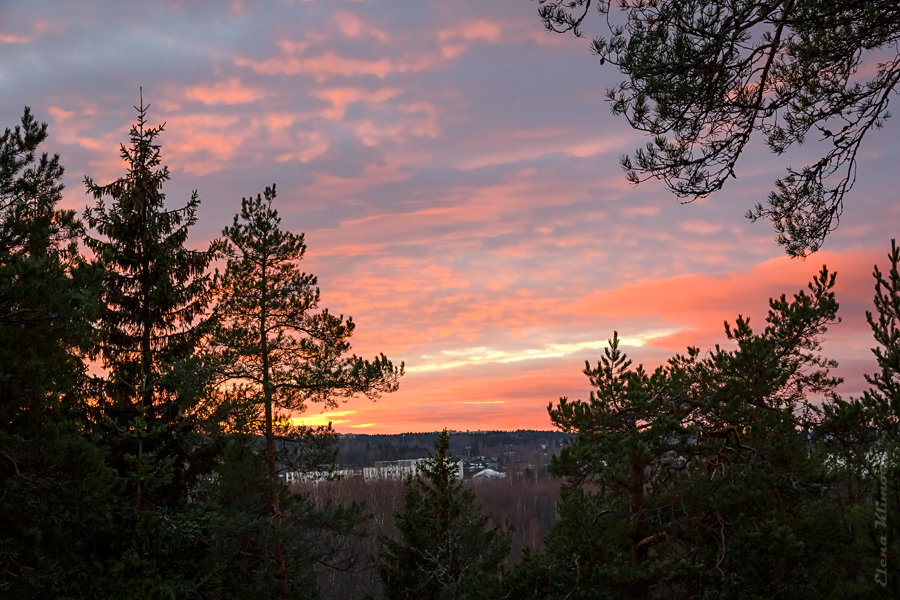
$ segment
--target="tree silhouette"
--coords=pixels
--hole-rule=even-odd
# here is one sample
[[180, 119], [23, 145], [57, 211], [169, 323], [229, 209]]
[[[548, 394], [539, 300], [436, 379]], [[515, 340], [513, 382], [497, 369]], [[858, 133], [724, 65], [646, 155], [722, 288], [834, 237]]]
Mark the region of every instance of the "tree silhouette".
[[900, 9], [894, 1], [846, 2], [839, 0], [683, 0], [667, 2], [655, 0], [625, 0], [616, 4], [622, 15], [615, 15], [611, 0], [540, 0], [539, 14], [548, 30], [579, 34], [592, 4], [607, 18], [609, 36], [594, 39], [591, 51], [620, 70], [626, 79], [607, 93], [614, 113], [624, 116], [632, 127], [653, 136], [653, 141], [621, 161], [634, 184], [649, 178], [661, 179], [679, 197], [689, 201], [721, 190], [729, 177], [735, 177], [737, 161], [755, 132], [759, 132], [776, 155], [816, 137], [828, 146], [820, 159], [799, 168], [789, 167], [786, 175], [777, 180], [765, 207], [762, 202], [746, 214], [750, 219], [768, 218], [776, 229], [778, 241], [791, 256], [802, 256], [818, 249], [839, 221], [845, 197], [855, 183], [858, 153], [864, 138], [888, 118], [888, 103], [900, 80], [900, 53], [896, 50], [900, 29]]
[[273, 552], [278, 598], [285, 598], [289, 591], [286, 557], [280, 537], [280, 527], [283, 517], [279, 490], [278, 445], [283, 449], [300, 438], [292, 434], [286, 418], [292, 413], [301, 413], [313, 402], [335, 407], [338, 401], [361, 395], [371, 398], [396, 390], [404, 366], [395, 367], [383, 354], [370, 361], [348, 354], [351, 348], [349, 340], [355, 328], [353, 320], [318, 309], [320, 295], [315, 276], [302, 272], [298, 266], [306, 250], [303, 235], [281, 230], [279, 213], [272, 206], [276, 193], [274, 184], [258, 196], [242, 199], [240, 212], [224, 231], [227, 266], [217, 282], [221, 298], [216, 310], [221, 323], [216, 336], [225, 378], [235, 384], [231, 396], [263, 418], [255, 421], [265, 438], [267, 471], [270, 489], [269, 501], [275, 538]]

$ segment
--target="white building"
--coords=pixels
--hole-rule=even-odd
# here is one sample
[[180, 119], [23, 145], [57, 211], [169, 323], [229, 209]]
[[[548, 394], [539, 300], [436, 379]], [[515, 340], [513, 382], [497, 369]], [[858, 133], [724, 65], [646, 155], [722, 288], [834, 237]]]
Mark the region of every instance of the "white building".
[[[367, 467], [363, 468], [363, 476], [366, 481], [377, 479], [404, 479], [408, 476], [415, 476], [419, 471], [419, 464], [428, 459], [420, 458], [418, 459], [407, 459], [395, 461], [380, 461], [376, 462], [374, 467]], [[463, 465], [461, 461], [457, 461], [456, 465], [457, 471], [456, 475], [457, 479], [463, 479]]]

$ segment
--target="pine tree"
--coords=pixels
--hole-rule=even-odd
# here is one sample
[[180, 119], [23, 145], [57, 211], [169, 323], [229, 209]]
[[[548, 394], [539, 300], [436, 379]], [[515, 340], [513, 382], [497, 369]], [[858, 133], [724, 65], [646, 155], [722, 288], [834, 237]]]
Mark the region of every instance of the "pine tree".
[[473, 491], [465, 487], [457, 477], [459, 463], [448, 456], [449, 434], [446, 429], [435, 440], [435, 454], [417, 464], [417, 474], [408, 478], [405, 484], [404, 511], [395, 515], [400, 539], [380, 538], [380, 571], [385, 597], [393, 600], [427, 598], [440, 599], [489, 598], [496, 594], [504, 560], [510, 551], [511, 530], [490, 526], [488, 517], [482, 516]]
[[689, 201], [721, 190], [736, 174], [738, 161], [754, 135], [761, 135], [771, 150], [780, 156], [793, 146], [820, 142], [821, 157], [798, 168], [793, 166], [777, 181], [766, 206], [761, 203], [747, 213], [749, 219], [770, 219], [786, 252], [794, 257], [816, 251], [839, 222], [845, 198], [856, 181], [858, 154], [866, 136], [883, 125], [889, 115], [889, 101], [900, 85], [900, 55], [895, 44], [900, 33], [900, 11], [893, 0], [850, 2], [842, 0], [619, 0], [539, 0], [539, 15], [549, 30], [579, 35], [593, 5], [606, 21], [606, 33], [595, 37], [590, 49], [604, 62], [620, 70], [625, 80], [606, 92], [614, 114], [623, 115], [632, 127], [653, 137], [645, 146], [621, 161], [633, 183], [652, 178], [661, 179], [676, 195]]
[[[211, 598], [245, 600], [274, 598], [277, 590], [272, 559], [276, 541], [281, 545], [291, 597], [318, 598], [320, 575], [326, 569], [336, 569], [340, 577], [345, 571], [362, 569], [358, 550], [368, 517], [360, 505], [313, 501], [311, 495], [279, 486], [279, 505], [282, 515], [277, 530], [272, 527], [271, 486], [265, 462], [265, 451], [256, 435], [231, 433], [227, 439], [214, 479], [209, 482], [210, 498], [208, 505], [215, 515], [207, 537], [211, 547], [203, 570], [207, 577], [204, 593]], [[310, 430], [309, 442], [314, 445], [320, 444], [322, 436]]]
[[248, 424], [263, 434], [274, 540], [272, 555], [278, 598], [286, 597], [290, 588], [288, 559], [279, 533], [284, 519], [279, 480], [279, 460], [286, 462], [284, 452], [297, 437], [290, 432], [288, 416], [304, 411], [312, 402], [335, 407], [338, 401], [361, 395], [372, 398], [396, 390], [404, 366], [395, 367], [383, 354], [370, 361], [348, 354], [351, 348], [349, 340], [356, 326], [352, 320], [318, 309], [320, 296], [316, 276], [300, 271], [299, 264], [305, 253], [304, 235], [281, 230], [279, 213], [272, 206], [276, 193], [274, 185], [255, 198], [244, 198], [231, 226], [224, 229], [227, 266], [217, 282], [220, 295], [217, 313], [222, 322], [217, 335], [224, 377], [235, 384], [231, 395], [256, 413], [256, 419]]
[[854, 580], [859, 597], [877, 597], [894, 598], [900, 594], [900, 578], [892, 567], [900, 549], [900, 525], [895, 515], [900, 514], [900, 353], [900, 249], [893, 239], [887, 273], [875, 265], [873, 275], [875, 280], [874, 311], [865, 311], [876, 345], [872, 350], [878, 370], [865, 376], [870, 386], [860, 397], [834, 398], [824, 406], [825, 413], [818, 437], [826, 448], [829, 467], [834, 474], [842, 511], [840, 519], [845, 528], [853, 533], [853, 543], [845, 550], [848, 555], [868, 558]]
[[847, 530], [833, 474], [828, 470], [828, 450], [816, 440], [824, 418], [815, 398], [830, 397], [839, 380], [828, 373], [836, 364], [820, 355], [820, 342], [829, 324], [836, 322], [835, 277], [824, 268], [805, 291], [771, 300], [766, 329], [756, 334], [743, 316], [725, 330], [734, 350], [717, 347], [704, 356], [694, 347], [650, 373], [631, 365], [615, 334], [597, 366], [586, 365], [585, 372], [595, 389], [587, 401], [562, 399], [548, 410], [555, 426], [576, 436], [551, 463], [551, 471], [566, 478], [559, 508], [560, 518], [546, 541], [546, 552], [525, 560], [515, 592], [520, 597], [597, 597], [654, 598], [739, 597], [744, 598], [853, 596], [862, 556], [843, 557], [844, 549], [855, 541], [853, 531]]

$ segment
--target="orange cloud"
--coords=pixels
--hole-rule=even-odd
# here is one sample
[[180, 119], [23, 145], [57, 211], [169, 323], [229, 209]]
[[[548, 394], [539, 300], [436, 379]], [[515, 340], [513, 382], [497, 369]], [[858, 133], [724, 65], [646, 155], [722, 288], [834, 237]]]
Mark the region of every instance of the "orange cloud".
[[[488, 295], [485, 282], [473, 282], [470, 273], [415, 259], [398, 260], [391, 277], [360, 277], [360, 273], [346, 273], [347, 283], [338, 278], [322, 295], [325, 305], [347, 307], [359, 323], [355, 347], [363, 355], [383, 350], [396, 361], [406, 360], [408, 374], [401, 383], [401, 391], [372, 404], [356, 400], [352, 406], [359, 411], [347, 424], [374, 423], [372, 431], [431, 430], [445, 426], [461, 429], [526, 427], [549, 428], [545, 405], [561, 396], [586, 397], [588, 385], [581, 371], [585, 359], [592, 361], [601, 353], [614, 329], [618, 329], [630, 356], [652, 368], [689, 344], [705, 348], [724, 342], [723, 323], [739, 314], [750, 315], [753, 328], [762, 329], [769, 297], [797, 292], [818, 270], [823, 261], [838, 274], [837, 298], [844, 306], [842, 323], [833, 327], [826, 338], [825, 353], [850, 366], [865, 364], [871, 342], [862, 312], [871, 305], [871, 266], [883, 252], [854, 251], [842, 253], [823, 253], [806, 262], [777, 257], [744, 271], [710, 275], [697, 273], [651, 279], [614, 289], [589, 291], [573, 302], [564, 299], [578, 290], [571, 287], [557, 298], [549, 288], [536, 298], [532, 293], [510, 294], [514, 281]], [[552, 332], [552, 338], [541, 340], [541, 331]], [[391, 315], [408, 315], [398, 322]], [[594, 338], [584, 338], [587, 331], [595, 332]]]
[[235, 65], [249, 67], [256, 73], [270, 75], [294, 75], [301, 74], [310, 75], [320, 82], [339, 76], [346, 77], [362, 75], [372, 75], [383, 80], [388, 74], [414, 72], [424, 70], [433, 62], [426, 57], [420, 57], [415, 60], [396, 61], [385, 58], [373, 60], [366, 60], [343, 57], [330, 50], [316, 57], [300, 58], [292, 56], [284, 56], [258, 60], [241, 57], [235, 58]]
[[379, 104], [402, 93], [399, 88], [385, 88], [374, 91], [370, 91], [363, 88], [341, 87], [324, 89], [314, 93], [317, 97], [331, 102], [332, 108], [327, 110], [322, 113], [325, 118], [332, 119], [343, 119], [347, 106], [354, 103]]
[[405, 376], [401, 382], [400, 391], [371, 402], [361, 399], [352, 400], [349, 404], [356, 411], [347, 424], [336, 425], [337, 431], [349, 431], [357, 423], [375, 423], [366, 429], [371, 432], [433, 431], [446, 427], [459, 430], [528, 428], [545, 430], [552, 428], [546, 411], [547, 403], [557, 401], [561, 395], [586, 396], [587, 380], [581, 372], [584, 363], [573, 361], [565, 365], [557, 364], [552, 367], [523, 369], [518, 365], [511, 365], [506, 368], [492, 368], [490, 373], [464, 374], [449, 372], [424, 376]]
[[216, 83], [209, 87], [197, 86], [186, 90], [186, 95], [188, 99], [197, 100], [208, 105], [225, 104], [229, 105], [250, 103], [265, 97], [266, 93], [261, 90], [244, 87], [237, 78], [230, 78], [225, 81]]
[[4, 34], [0, 33], [0, 43], [13, 44], [23, 44], [30, 43], [34, 40], [32, 37], [12, 34]]
[[290, 417], [291, 424], [295, 426], [308, 426], [312, 427], [325, 426], [330, 423], [335, 426], [347, 424], [351, 422], [350, 417], [357, 414], [358, 410], [345, 410], [317, 411], [318, 407], [313, 405], [303, 414]]

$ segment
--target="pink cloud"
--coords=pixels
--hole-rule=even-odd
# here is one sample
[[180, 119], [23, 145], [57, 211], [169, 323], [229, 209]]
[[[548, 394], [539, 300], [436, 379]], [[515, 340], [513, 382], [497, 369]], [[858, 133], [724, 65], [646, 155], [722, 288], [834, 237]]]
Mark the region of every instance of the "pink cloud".
[[356, 38], [364, 36], [372, 37], [383, 43], [387, 42], [389, 38], [388, 34], [382, 30], [375, 27], [370, 22], [364, 22], [358, 17], [352, 13], [345, 11], [338, 11], [333, 18], [333, 22], [335, 23], [341, 34], [348, 38]]
[[320, 98], [329, 101], [333, 106], [321, 114], [327, 119], [343, 119], [346, 107], [354, 103], [361, 103], [373, 105], [381, 104], [403, 92], [399, 88], [384, 88], [372, 91], [363, 88], [344, 87], [328, 88], [317, 91], [315, 95]]
[[225, 104], [229, 105], [250, 103], [265, 97], [267, 92], [243, 86], [237, 78], [230, 78], [225, 81], [218, 82], [210, 86], [196, 86], [188, 89], [185, 93], [186, 97], [193, 100], [197, 100], [208, 105]]
[[438, 41], [445, 42], [452, 40], [464, 40], [469, 41], [478, 40], [482, 40], [494, 43], [498, 42], [500, 38], [500, 27], [495, 23], [484, 20], [478, 20], [459, 24], [449, 28], [441, 29], [437, 34]]
[[29, 36], [25, 36], [13, 34], [6, 34], [0, 33], [0, 43], [11, 44], [26, 44], [32, 42], [34, 38]]
[[484, 41], [497, 44], [500, 40], [500, 27], [495, 23], [485, 20], [476, 20], [457, 24], [451, 27], [440, 29], [436, 34], [440, 47], [442, 56], [448, 60], [452, 60], [460, 56], [468, 50], [469, 42]]
[[274, 157], [277, 162], [289, 162], [294, 161], [302, 163], [307, 163], [325, 154], [329, 149], [331, 145], [329, 140], [322, 134], [318, 132], [297, 132], [296, 137], [291, 144], [295, 148], [289, 151], [278, 154]]
[[[344, 406], [341, 427], [385, 431], [480, 427], [549, 427], [545, 406], [560, 396], [586, 397], [583, 359], [595, 360], [614, 328], [629, 342], [632, 358], [652, 366], [689, 344], [706, 348], [723, 340], [722, 322], [744, 312], [762, 328], [768, 296], [797, 291], [825, 261], [837, 270], [844, 322], [831, 330], [825, 348], [858, 383], [871, 341], [861, 314], [871, 305], [871, 267], [885, 252], [868, 252], [874, 240], [886, 243], [900, 210], [889, 184], [897, 136], [878, 132], [862, 151], [857, 188], [826, 248], [842, 251], [817, 255], [805, 263], [780, 260], [768, 225], [742, 222], [743, 210], [762, 200], [784, 168], [784, 159], [750, 147], [726, 193], [684, 207], [655, 180], [634, 188], [623, 177], [616, 159], [648, 140], [607, 114], [602, 94], [619, 76], [585, 53], [585, 41], [544, 32], [530, 3], [415, 4], [271, 3], [264, 10], [239, 0], [210, 20], [210, 5], [180, 1], [143, 16], [128, 10], [58, 12], [48, 22], [39, 3], [22, 1], [15, 12], [21, 22], [2, 28], [10, 55], [3, 65], [11, 105], [29, 105], [51, 122], [47, 150], [60, 153], [67, 168], [66, 206], [81, 208], [86, 202], [80, 179], [85, 172], [103, 184], [123, 174], [118, 145], [126, 139], [138, 85], [143, 85], [152, 123], [168, 122], [160, 143], [174, 178], [167, 190], [174, 202], [196, 186], [204, 200], [203, 217], [192, 237], [197, 247], [218, 233], [241, 195], [277, 181], [284, 226], [306, 233], [309, 251], [304, 269], [320, 276], [323, 306], [356, 318], [355, 350], [366, 357], [381, 352], [410, 366], [400, 392], [372, 404], [362, 400]], [[185, 42], [171, 26], [173, 18], [196, 33]], [[64, 74], [54, 71], [61, 52], [71, 52]], [[19, 116], [10, 108], [5, 111], [7, 126]]]
[[423, 56], [413, 60], [393, 60], [386, 58], [367, 60], [343, 57], [330, 50], [314, 57], [306, 57], [284, 56], [258, 60], [241, 57], [235, 57], [235, 65], [250, 68], [256, 73], [268, 75], [296, 75], [301, 74], [313, 76], [319, 83], [337, 77], [349, 77], [363, 75], [371, 75], [383, 79], [390, 74], [416, 72], [427, 68], [435, 62]]
[[575, 128], [562, 132], [552, 128], [542, 128], [534, 130], [519, 130], [488, 135], [477, 145], [477, 150], [465, 156], [461, 157], [457, 165], [461, 170], [472, 170], [492, 166], [517, 163], [555, 154], [580, 158], [584, 158], [606, 154], [613, 154], [617, 156], [633, 146], [635, 138], [634, 134], [610, 135], [596, 139], [586, 140]]
[[70, 119], [75, 115], [74, 111], [68, 111], [61, 108], [57, 106], [50, 106], [48, 111], [52, 117], [54, 117], [56, 123], [61, 124]]

